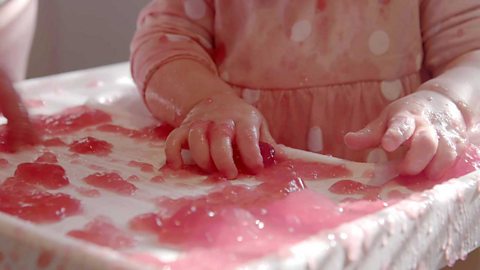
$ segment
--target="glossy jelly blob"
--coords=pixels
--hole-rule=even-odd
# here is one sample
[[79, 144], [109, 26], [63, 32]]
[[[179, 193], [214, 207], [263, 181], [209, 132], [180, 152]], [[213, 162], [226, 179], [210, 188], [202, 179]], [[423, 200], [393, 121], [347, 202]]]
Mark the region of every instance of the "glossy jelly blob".
[[137, 187], [129, 182], [123, 179], [119, 174], [115, 173], [95, 173], [88, 176], [83, 179], [86, 183], [95, 187], [104, 189], [118, 194], [125, 195], [133, 195], [137, 189]]
[[86, 224], [84, 228], [79, 230], [72, 230], [66, 234], [70, 236], [79, 239], [102, 246], [111, 248], [116, 249], [122, 249], [132, 247], [135, 245], [134, 239], [126, 232], [118, 228], [114, 225], [107, 218], [101, 217], [97, 217], [92, 221]]
[[39, 185], [49, 189], [57, 189], [65, 186], [69, 184], [69, 180], [66, 175], [64, 168], [56, 164], [42, 163], [35, 162], [33, 163], [23, 163], [18, 165], [14, 175], [15, 178], [25, 182], [31, 184]]
[[50, 152], [45, 152], [34, 161], [37, 163], [58, 163], [58, 160], [56, 155]]
[[70, 108], [58, 114], [53, 115], [49, 116], [43, 116], [36, 118], [34, 122], [37, 124], [39, 130], [43, 130], [43, 133], [50, 134], [64, 134], [74, 132], [85, 128], [91, 126], [93, 126], [112, 121], [111, 116], [107, 113], [97, 109], [90, 108], [86, 106], [80, 106], [78, 107]]
[[146, 172], [153, 172], [154, 170], [154, 169], [153, 165], [148, 163], [136, 161], [130, 161], [128, 164], [128, 166], [132, 167], [136, 167], [140, 168], [141, 171]]
[[10, 178], [0, 185], [0, 211], [20, 218], [26, 220], [37, 223], [50, 223], [59, 221], [67, 217], [79, 214], [81, 211], [81, 204], [79, 200], [72, 198], [69, 194], [57, 193], [55, 194], [39, 190], [32, 185], [16, 178]]
[[110, 154], [112, 150], [113, 145], [103, 140], [100, 140], [89, 136], [75, 141], [70, 145], [69, 150], [76, 153], [83, 154], [88, 154], [100, 156], [106, 156]]
[[165, 140], [174, 128], [167, 124], [163, 124], [156, 126], [145, 127], [145, 128], [139, 130], [126, 128], [118, 125], [111, 124], [107, 124], [98, 127], [97, 130], [105, 132], [114, 133], [131, 138], [135, 139], [148, 140]]

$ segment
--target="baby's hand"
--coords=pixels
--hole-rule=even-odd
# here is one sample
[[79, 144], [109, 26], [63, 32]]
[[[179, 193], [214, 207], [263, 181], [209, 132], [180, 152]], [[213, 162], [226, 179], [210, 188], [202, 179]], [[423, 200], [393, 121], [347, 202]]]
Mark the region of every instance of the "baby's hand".
[[35, 144], [38, 140], [38, 139], [29, 120], [28, 114], [8, 77], [0, 71], [0, 110], [7, 119], [7, 132], [6, 143], [10, 151], [15, 151], [22, 145], [26, 144], [31, 145]]
[[209, 172], [218, 170], [228, 178], [233, 179], [239, 174], [233, 156], [233, 149], [232, 145], [236, 144], [243, 162], [252, 172], [257, 172], [264, 166], [259, 146], [259, 140], [275, 145], [262, 115], [258, 110], [235, 95], [230, 93], [223, 93], [214, 95], [202, 101], [193, 107], [180, 126], [171, 133], [167, 139], [166, 148], [167, 163], [174, 168], [180, 168], [183, 163], [181, 155], [182, 145], [188, 145], [194, 162], [202, 169]]
[[360, 131], [348, 133], [345, 137], [346, 144], [353, 149], [363, 149], [380, 146], [388, 152], [393, 152], [403, 144], [409, 147], [407, 152], [399, 167], [400, 173], [410, 175], [418, 174], [424, 170], [429, 177], [440, 177], [455, 161], [466, 146], [466, 126], [462, 114], [454, 102], [445, 96], [436, 92], [422, 90], [407, 96], [394, 102], [387, 106], [380, 116]]

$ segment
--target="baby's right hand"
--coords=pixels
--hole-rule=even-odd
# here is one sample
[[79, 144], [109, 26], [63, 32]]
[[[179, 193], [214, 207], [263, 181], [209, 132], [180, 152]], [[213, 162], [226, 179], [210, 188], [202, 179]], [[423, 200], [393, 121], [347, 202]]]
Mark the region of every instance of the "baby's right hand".
[[169, 135], [166, 142], [166, 151], [167, 165], [179, 170], [183, 163], [181, 155], [182, 145], [188, 145], [192, 158], [197, 165], [204, 170], [210, 172], [217, 170], [230, 179], [237, 177], [238, 170], [234, 160], [233, 145], [237, 146], [241, 157], [246, 167], [254, 173], [263, 168], [263, 161], [259, 146], [259, 141], [265, 142], [276, 145], [269, 132], [267, 124], [259, 111], [232, 93], [220, 93], [203, 100], [193, 107], [180, 126]]

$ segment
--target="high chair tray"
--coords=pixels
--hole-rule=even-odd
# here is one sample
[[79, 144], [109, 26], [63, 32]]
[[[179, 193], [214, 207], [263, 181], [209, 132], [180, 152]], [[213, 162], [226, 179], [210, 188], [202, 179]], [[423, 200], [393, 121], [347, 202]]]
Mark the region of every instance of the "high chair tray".
[[114, 65], [25, 81], [17, 85], [43, 139], [40, 145], [12, 154], [0, 150], [0, 269], [435, 269], [453, 263], [480, 245], [480, 172], [476, 171], [479, 161], [473, 147], [455, 168], [457, 174], [469, 173], [453, 179], [433, 181], [421, 177], [397, 178], [380, 187], [368, 185], [375, 173], [375, 165], [356, 163], [283, 147], [286, 157], [271, 156], [269, 167], [255, 177], [244, 172], [238, 180], [228, 181], [217, 175], [206, 175], [190, 164], [180, 171], [174, 171], [165, 166], [164, 143], [170, 128], [153, 119], [145, 107], [130, 77], [127, 62]]

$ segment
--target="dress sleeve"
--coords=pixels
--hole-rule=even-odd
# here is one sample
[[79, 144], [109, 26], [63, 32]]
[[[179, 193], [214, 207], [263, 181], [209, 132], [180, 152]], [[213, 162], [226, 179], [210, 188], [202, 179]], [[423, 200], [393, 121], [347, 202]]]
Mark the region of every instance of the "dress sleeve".
[[216, 65], [212, 59], [213, 37], [214, 11], [212, 0], [154, 0], [143, 9], [140, 14], [138, 19], [136, 32], [132, 41], [130, 51], [131, 51], [130, 58], [132, 76], [140, 91], [144, 92], [152, 75], [162, 66], [172, 61], [183, 59], [187, 59], [195, 61], [202, 64], [214, 73], [217, 73]]
[[424, 63], [426, 67], [433, 75], [437, 75], [441, 71], [443, 67], [454, 59], [468, 52], [475, 50], [480, 49], [480, 0], [421, 0], [420, 6], [423, 43], [425, 54]]

